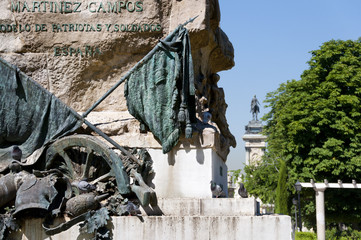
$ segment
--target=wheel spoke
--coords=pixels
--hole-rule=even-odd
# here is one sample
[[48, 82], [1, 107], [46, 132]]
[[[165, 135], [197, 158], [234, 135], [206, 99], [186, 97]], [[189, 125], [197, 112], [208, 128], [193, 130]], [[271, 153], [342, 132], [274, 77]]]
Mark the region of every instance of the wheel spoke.
[[64, 160], [66, 165], [68, 169], [69, 175], [70, 178], [73, 179], [73, 175], [74, 171], [73, 168], [72, 161], [69, 156], [65, 151], [60, 151], [59, 154]]
[[92, 181], [91, 184], [96, 184], [96, 183], [104, 180], [107, 179], [112, 176], [110, 172], [107, 173]]
[[[112, 169], [112, 159], [117, 159], [115, 153], [105, 144], [95, 137], [86, 135], [76, 135], [72, 136], [67, 136], [56, 141], [47, 149], [46, 169], [50, 169], [54, 168], [58, 169], [71, 180], [78, 180], [85, 179], [90, 182], [94, 181], [98, 182], [107, 180], [110, 177], [114, 176]], [[128, 182], [127, 179], [125, 176], [123, 181]]]
[[83, 173], [81, 178], [84, 179], [88, 179], [89, 177], [89, 170], [91, 166], [93, 159], [94, 154], [94, 150], [92, 149], [87, 149], [87, 155], [86, 160], [84, 165], [82, 165], [82, 171]]

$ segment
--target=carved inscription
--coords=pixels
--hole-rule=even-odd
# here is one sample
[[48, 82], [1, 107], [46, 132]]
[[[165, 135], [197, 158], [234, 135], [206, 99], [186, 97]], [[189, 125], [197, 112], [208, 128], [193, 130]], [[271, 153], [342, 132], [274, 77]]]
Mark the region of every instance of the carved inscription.
[[10, 11], [15, 12], [32, 12], [55, 13], [78, 13], [84, 10], [86, 10], [92, 13], [122, 13], [123, 11], [132, 12], [143, 12], [143, 1], [138, 1], [134, 2], [130, 1], [106, 2], [91, 2], [86, 5], [81, 2], [61, 1], [57, 2], [53, 1], [11, 1]]
[[[62, 14], [65, 19], [68, 15], [66, 14], [79, 14], [79, 22], [70, 22], [52, 23], [51, 21], [35, 23], [23, 23], [17, 21], [13, 23], [0, 23], [0, 34], [19, 33], [26, 33], [30, 32], [41, 33], [46, 32], [58, 34], [65, 33], [96, 33], [103, 32], [119, 34], [126, 32], [135, 32], [139, 33], [146, 32], [162, 32], [162, 24], [145, 22], [131, 23], [123, 23], [121, 19], [118, 19], [117, 22], [91, 23], [82, 22], [82, 17], [79, 13], [84, 12], [88, 14], [100, 15], [105, 14], [116, 14], [121, 17], [123, 13], [140, 14], [146, 10], [143, 1], [116, 1], [114, 2], [108, 1], [92, 2], [69, 1], [22, 1], [10, 0], [9, 9], [13, 14], [40, 14], [43, 16], [51, 16], [46, 14]], [[101, 50], [96, 46], [72, 47], [63, 42], [64, 46], [57, 46], [53, 48], [53, 52], [54, 56], [75, 56], [94, 57], [101, 54]]]

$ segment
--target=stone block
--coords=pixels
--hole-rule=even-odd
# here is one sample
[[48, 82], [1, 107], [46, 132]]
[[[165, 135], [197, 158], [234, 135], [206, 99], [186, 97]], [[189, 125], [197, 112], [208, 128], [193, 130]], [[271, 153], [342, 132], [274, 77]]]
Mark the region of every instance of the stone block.
[[[111, 230], [113, 239], [132, 240], [136, 239], [149, 240], [166, 240], [164, 239], [185, 240], [195, 239], [200, 240], [219, 240], [230, 239], [234, 240], [238, 239], [257, 240], [292, 240], [291, 225], [291, 216], [282, 215], [268, 215], [266, 216], [161, 216], [135, 217], [113, 217], [108, 226]], [[76, 225], [65, 231], [52, 236], [47, 236], [41, 227], [42, 219], [23, 220], [25, 225], [21, 232], [12, 233], [9, 239], [33, 240], [37, 239], [50, 240], [62, 240], [91, 239], [92, 235], [79, 233], [79, 225]]]
[[141, 208], [143, 215], [153, 215], [176, 216], [255, 216], [257, 211], [256, 206], [256, 200], [253, 198], [245, 198], [241, 199], [227, 198], [208, 198], [202, 199], [180, 198], [159, 198], [158, 201], [158, 206], [153, 208], [151, 207]]
[[223, 187], [226, 197], [228, 193], [227, 184], [227, 167], [225, 163], [212, 148], [186, 149], [182, 149], [176, 148], [167, 154], [163, 154], [161, 149], [150, 149], [148, 150], [154, 162], [153, 167], [155, 172], [155, 176], [153, 182], [157, 196], [161, 198], [212, 198], [212, 193], [210, 189], [210, 181], [212, 180]]

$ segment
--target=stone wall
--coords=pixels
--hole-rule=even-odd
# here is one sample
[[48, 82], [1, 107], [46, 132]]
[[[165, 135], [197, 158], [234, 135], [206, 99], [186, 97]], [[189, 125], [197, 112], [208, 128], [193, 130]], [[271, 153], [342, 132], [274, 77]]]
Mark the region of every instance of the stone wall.
[[[141, 59], [163, 38], [180, 24], [197, 15], [195, 21], [187, 25], [190, 35], [194, 66], [197, 104], [197, 114], [200, 119], [204, 111], [212, 112], [212, 123], [219, 133], [219, 143], [215, 144], [216, 152], [225, 160], [231, 146], [236, 147], [235, 137], [230, 133], [225, 115], [227, 106], [225, 102], [223, 89], [218, 87], [219, 77], [216, 72], [234, 67], [233, 54], [233, 47], [226, 35], [219, 27], [220, 15], [218, 0], [162, 0], [122, 1], [114, 2], [102, 0], [64, 1], [57, 1], [2, 0], [0, 5], [0, 57], [19, 67], [24, 72], [62, 100], [69, 106], [79, 112], [85, 111], [109, 89], [133, 66]], [[153, 137], [151, 133], [141, 134], [138, 128], [138, 123], [127, 111], [122, 85], [91, 113], [88, 120], [95, 124], [107, 134], [114, 137], [122, 145], [145, 147], [161, 147]]]

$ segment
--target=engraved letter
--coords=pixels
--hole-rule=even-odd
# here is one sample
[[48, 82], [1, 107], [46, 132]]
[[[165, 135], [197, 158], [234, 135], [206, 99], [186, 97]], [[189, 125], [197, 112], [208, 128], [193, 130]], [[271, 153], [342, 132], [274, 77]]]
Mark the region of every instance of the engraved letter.
[[138, 1], [135, 3], [137, 8], [136, 11], [137, 12], [142, 12], [143, 10], [143, 2]]
[[93, 13], [97, 11], [95, 10], [91, 10], [91, 5], [96, 4], [96, 2], [90, 2], [88, 6], [89, 11]]
[[[135, 7], [133, 3], [131, 2], [127, 2], [126, 7], [126, 8], [129, 12], [133, 12], [135, 9]], [[128, 6], [131, 4], [132, 6], [132, 8]]]
[[75, 6], [75, 8], [73, 12], [80, 12], [82, 11], [77, 9], [81, 6], [82, 3], [80, 2], [75, 2], [73, 3]]
[[17, 2], [17, 4], [16, 6], [12, 0], [11, 5], [11, 11], [14, 12], [20, 12], [20, 1]]
[[111, 2], [107, 2], [108, 6], [108, 13], [113, 12], [113, 13], [117, 13], [117, 6], [116, 2], [114, 2], [113, 6]]

